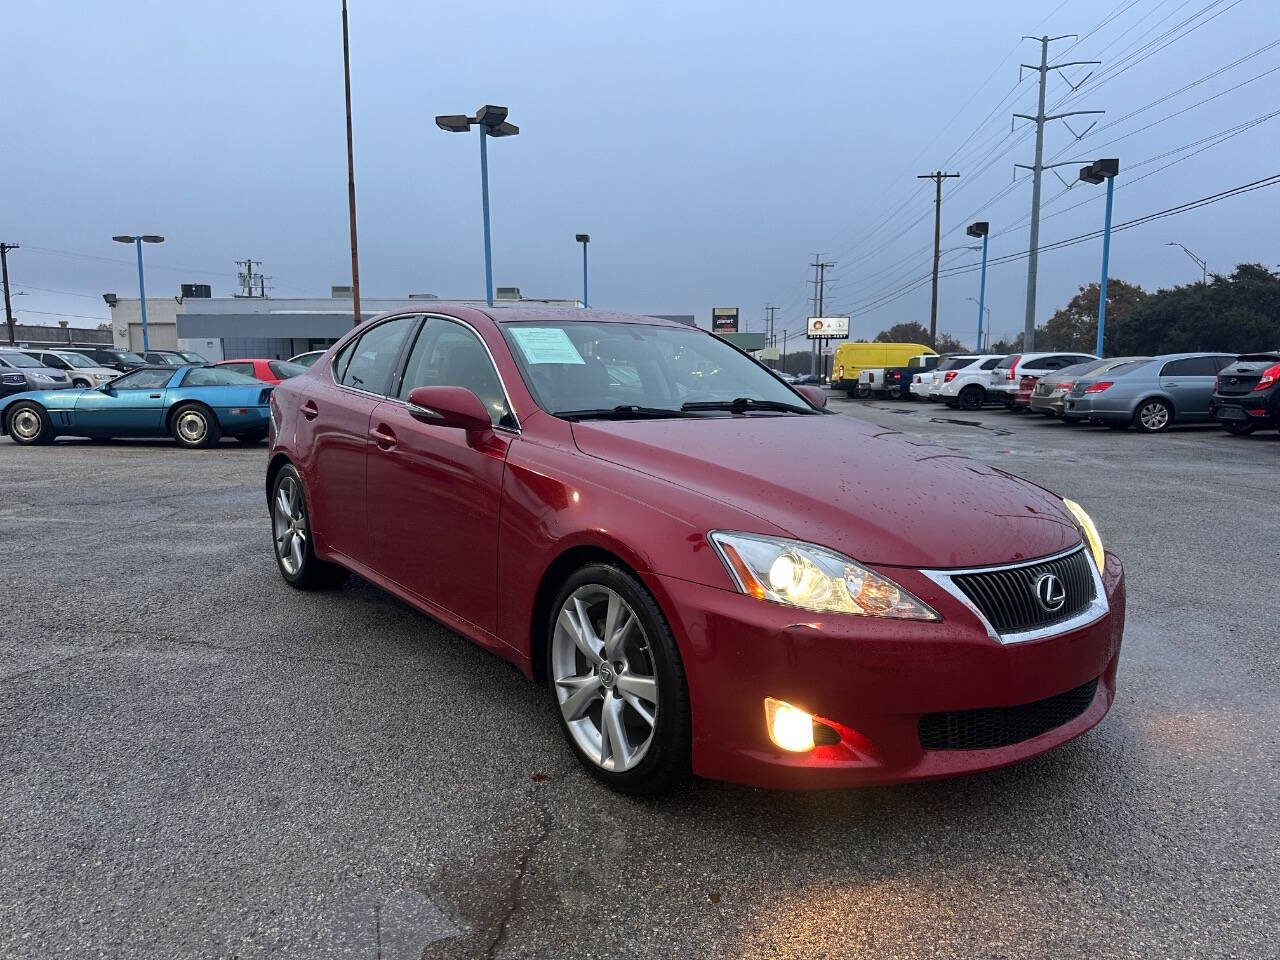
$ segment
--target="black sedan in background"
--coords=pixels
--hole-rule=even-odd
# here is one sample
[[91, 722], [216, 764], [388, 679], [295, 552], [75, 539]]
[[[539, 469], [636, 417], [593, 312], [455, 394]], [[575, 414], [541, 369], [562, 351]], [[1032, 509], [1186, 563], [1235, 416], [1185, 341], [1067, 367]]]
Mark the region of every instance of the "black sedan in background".
[[1246, 435], [1260, 428], [1280, 428], [1280, 350], [1242, 355], [1221, 370], [1217, 379], [1215, 391], [1210, 401], [1210, 415], [1225, 428], [1236, 435]]

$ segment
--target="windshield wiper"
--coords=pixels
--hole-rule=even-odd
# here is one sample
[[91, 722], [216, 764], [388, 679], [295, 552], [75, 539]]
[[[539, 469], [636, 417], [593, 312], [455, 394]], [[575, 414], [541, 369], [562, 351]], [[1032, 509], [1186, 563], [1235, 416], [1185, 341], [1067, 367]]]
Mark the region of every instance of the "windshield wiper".
[[564, 419], [577, 421], [590, 419], [619, 420], [654, 418], [675, 418], [688, 417], [694, 415], [684, 409], [673, 409], [624, 404], [609, 408], [599, 408], [561, 411], [555, 411], [554, 416]]
[[697, 401], [684, 403], [680, 409], [687, 411], [711, 411], [722, 410], [738, 413], [750, 411], [774, 411], [807, 414], [815, 413], [812, 409], [781, 401], [765, 400], [748, 397], [740, 397], [732, 400], [708, 401]]

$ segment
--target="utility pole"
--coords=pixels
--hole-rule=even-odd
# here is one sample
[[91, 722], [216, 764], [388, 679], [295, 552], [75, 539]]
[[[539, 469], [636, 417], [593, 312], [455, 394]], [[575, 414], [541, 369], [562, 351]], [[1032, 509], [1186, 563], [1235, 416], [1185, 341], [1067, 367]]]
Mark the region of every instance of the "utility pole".
[[775, 345], [775, 315], [778, 308], [773, 305], [766, 305], [765, 310], [768, 315], [767, 320], [767, 326], [768, 342], [770, 346]]
[[[352, 270], [353, 322], [357, 327], [361, 322], [357, 235], [356, 204], [354, 177], [354, 165], [349, 54], [349, 36], [347, 2], [343, 0], [342, 9], [344, 72], [345, 92], [349, 209], [350, 239]], [[482, 146], [484, 132], [482, 129]]]
[[[1074, 111], [1045, 116], [1046, 91], [1048, 72], [1078, 65], [1096, 65], [1101, 61], [1077, 61], [1048, 65], [1048, 45], [1058, 40], [1078, 37], [1074, 34], [1055, 37], [1022, 37], [1042, 44], [1040, 65], [1020, 64], [1020, 70], [1031, 70], [1039, 72], [1037, 115], [1013, 114], [1015, 118], [1025, 119], [1036, 123], [1036, 140], [1034, 165], [1015, 164], [1015, 167], [1032, 170], [1033, 182], [1026, 303], [1024, 322], [1024, 351], [1031, 351], [1034, 347], [1040, 208], [1043, 171], [1057, 166], [1078, 165], [1079, 160], [1049, 165], [1043, 165], [1044, 126], [1047, 121], [1083, 114], [1103, 114], [1100, 110]], [[1084, 137], [1084, 132], [1076, 137]]]
[[919, 175], [917, 179], [931, 179], [935, 181], [936, 192], [935, 197], [935, 230], [932, 278], [931, 316], [930, 329], [930, 347], [936, 348], [937, 307], [938, 301], [938, 285], [940, 254], [940, 214], [942, 194], [942, 184], [944, 179], [960, 177], [960, 173], [945, 173], [941, 170], [925, 175]]
[[16, 342], [15, 329], [15, 321], [12, 313], [9, 278], [7, 266], [7, 251], [19, 249], [19, 244], [0, 243], [0, 270], [2, 270], [4, 303], [8, 337], [9, 342], [12, 346]]
[[251, 298], [255, 296], [254, 287], [259, 283], [260, 275], [254, 272], [255, 266], [261, 267], [263, 261], [255, 261], [250, 258], [240, 261], [236, 261], [236, 265], [243, 269], [237, 274], [242, 290], [235, 296], [243, 298]]
[[[813, 299], [815, 311], [812, 316], [819, 317], [823, 316], [825, 289], [825, 271], [837, 265], [833, 262], [825, 262], [821, 260], [821, 254], [815, 254], [815, 261], [811, 264], [815, 269], [815, 290]], [[811, 351], [810, 374], [817, 374], [818, 340], [811, 340]]]

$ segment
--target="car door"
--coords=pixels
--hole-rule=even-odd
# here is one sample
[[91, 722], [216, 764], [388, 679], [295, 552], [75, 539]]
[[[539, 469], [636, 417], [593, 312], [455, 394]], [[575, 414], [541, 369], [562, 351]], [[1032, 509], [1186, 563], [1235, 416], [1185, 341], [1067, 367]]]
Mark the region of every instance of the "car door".
[[1209, 401], [1212, 396], [1216, 382], [1218, 367], [1217, 358], [1210, 356], [1201, 356], [1168, 361], [1163, 366], [1159, 380], [1161, 387], [1173, 402], [1176, 418], [1180, 421], [1208, 420], [1209, 416]]
[[143, 368], [113, 380], [107, 386], [82, 392], [76, 401], [73, 418], [74, 425], [89, 435], [114, 436], [153, 436], [165, 434], [165, 391], [174, 374], [172, 369]]
[[[517, 432], [501, 381], [486, 345], [475, 330], [461, 321], [427, 316], [412, 346], [392, 397], [373, 410], [368, 470], [369, 532], [377, 571], [428, 602], [492, 634], [496, 631], [496, 575], [500, 500], [507, 452]], [[474, 392], [489, 410], [495, 431], [480, 440], [462, 430], [415, 420], [407, 401], [410, 390], [422, 386], [461, 386]]]

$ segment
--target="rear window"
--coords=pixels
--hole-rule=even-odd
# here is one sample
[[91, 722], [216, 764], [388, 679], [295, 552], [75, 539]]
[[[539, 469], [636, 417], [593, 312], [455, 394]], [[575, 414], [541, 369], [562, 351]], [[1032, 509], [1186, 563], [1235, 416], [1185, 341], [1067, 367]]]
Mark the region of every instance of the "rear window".
[[989, 358], [982, 363], [980, 367], [981, 370], [988, 371], [996, 368], [1001, 361], [999, 358]]
[[282, 379], [286, 379], [294, 377], [306, 372], [306, 367], [300, 364], [287, 361], [273, 360], [268, 363], [269, 368], [276, 376]]
[[1021, 355], [1011, 355], [1000, 359], [996, 365], [996, 369], [1010, 369], [1021, 357]]
[[970, 357], [958, 357], [944, 360], [938, 365], [937, 370], [942, 371], [961, 369], [971, 365], [975, 362], [976, 358]]

